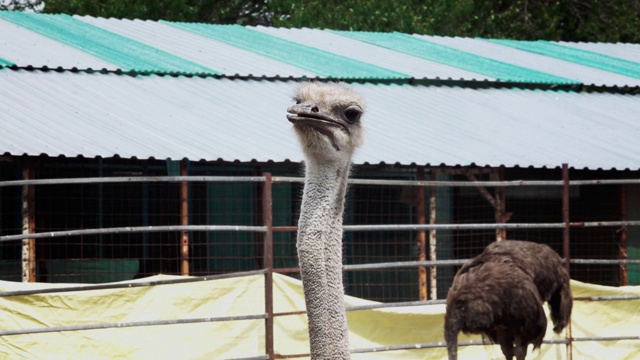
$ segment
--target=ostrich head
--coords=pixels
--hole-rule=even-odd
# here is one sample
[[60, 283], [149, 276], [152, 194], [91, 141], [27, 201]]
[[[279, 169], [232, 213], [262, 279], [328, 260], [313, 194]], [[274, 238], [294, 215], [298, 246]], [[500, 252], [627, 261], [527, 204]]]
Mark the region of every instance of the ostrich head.
[[364, 101], [362, 97], [348, 87], [332, 83], [326, 84], [306, 83], [299, 86], [293, 98], [296, 103], [288, 108], [287, 118], [293, 125], [307, 158], [321, 162], [345, 160], [350, 160], [355, 149], [363, 144], [364, 135], [361, 121], [361, 117], [364, 111]]

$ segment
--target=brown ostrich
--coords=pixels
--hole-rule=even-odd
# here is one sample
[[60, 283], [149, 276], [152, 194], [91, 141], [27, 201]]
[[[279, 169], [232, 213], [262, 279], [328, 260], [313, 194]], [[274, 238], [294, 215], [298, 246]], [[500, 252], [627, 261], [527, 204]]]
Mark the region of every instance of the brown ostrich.
[[457, 359], [457, 338], [459, 332], [479, 334], [493, 342], [499, 344], [506, 359], [511, 360], [515, 356], [517, 360], [525, 360], [528, 345], [532, 344], [534, 349], [539, 348], [546, 332], [547, 320], [543, 307], [544, 302], [548, 302], [555, 332], [559, 333], [569, 324], [572, 308], [572, 296], [570, 286], [570, 278], [558, 254], [548, 246], [525, 241], [506, 240], [489, 244], [481, 254], [465, 263], [457, 273], [448, 294], [445, 321], [445, 339], [450, 360]]

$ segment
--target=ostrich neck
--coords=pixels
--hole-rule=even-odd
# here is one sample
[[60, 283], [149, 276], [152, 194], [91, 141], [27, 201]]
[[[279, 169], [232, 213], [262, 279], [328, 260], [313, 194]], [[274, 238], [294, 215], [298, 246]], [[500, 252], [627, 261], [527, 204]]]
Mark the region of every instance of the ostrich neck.
[[344, 294], [342, 276], [342, 222], [346, 189], [350, 163], [316, 163], [309, 161], [306, 165], [306, 173], [299, 225], [297, 245], [309, 324], [309, 330], [312, 359], [349, 359], [348, 331], [344, 305]]

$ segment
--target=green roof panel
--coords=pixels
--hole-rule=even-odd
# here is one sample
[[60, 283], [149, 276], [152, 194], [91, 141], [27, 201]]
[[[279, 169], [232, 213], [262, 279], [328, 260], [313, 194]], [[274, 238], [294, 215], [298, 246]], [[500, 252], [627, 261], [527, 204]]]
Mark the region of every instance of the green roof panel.
[[0, 59], [0, 65], [5, 66], [10, 66], [15, 64], [5, 59], [1, 58]]
[[4, 12], [0, 13], [1, 18], [60, 42], [91, 54], [126, 70], [147, 71], [173, 73], [210, 73], [219, 74], [219, 72], [169, 53], [120, 35], [111, 32], [63, 14], [54, 15], [32, 14], [21, 12]]
[[501, 81], [552, 83], [579, 83], [576, 81], [560, 77], [539, 71], [522, 67], [477, 55], [402, 33], [355, 32], [349, 31], [332, 31], [338, 34], [378, 46], [405, 53], [409, 55], [491, 77]]
[[409, 78], [409, 75], [350, 58], [302, 44], [257, 31], [238, 25], [221, 25], [160, 21], [163, 23], [171, 25], [181, 29], [220, 41], [269, 58], [310, 71], [320, 76], [340, 78]]
[[583, 65], [594, 68], [635, 78], [640, 78], [640, 63], [635, 62], [585, 50], [569, 47], [543, 40], [533, 41], [525, 41], [494, 39], [481, 39], [483, 40], [546, 56], [553, 57], [562, 60]]

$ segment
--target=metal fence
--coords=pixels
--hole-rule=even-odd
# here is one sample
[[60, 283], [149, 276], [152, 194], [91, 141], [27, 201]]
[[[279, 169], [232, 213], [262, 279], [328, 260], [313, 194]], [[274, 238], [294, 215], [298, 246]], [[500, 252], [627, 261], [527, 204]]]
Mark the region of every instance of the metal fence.
[[[260, 176], [119, 176], [95, 178], [31, 179], [0, 182], [0, 189], [14, 188], [14, 197], [19, 195], [21, 231], [0, 236], [3, 263], [19, 263], [2, 274], [14, 280], [97, 283], [149, 275], [160, 268], [164, 272], [196, 276], [174, 281], [207, 281], [227, 277], [265, 274], [265, 313], [250, 315], [250, 319], [266, 319], [266, 353], [250, 359], [284, 358], [273, 353], [273, 317], [303, 313], [273, 313], [273, 272], [296, 275], [298, 271], [295, 249], [296, 214], [303, 178], [265, 174]], [[544, 242], [556, 249], [564, 258], [573, 278], [581, 278], [608, 285], [625, 285], [636, 280], [640, 259], [627, 252], [630, 228], [635, 237], [640, 220], [626, 217], [640, 213], [640, 209], [629, 207], [628, 187], [640, 187], [640, 179], [571, 180], [565, 164], [560, 180], [481, 180], [470, 174], [467, 181], [438, 180], [434, 171], [428, 181], [419, 170], [417, 180], [375, 179], [351, 179], [345, 217], [345, 286], [348, 294], [385, 302], [380, 304], [348, 308], [351, 312], [375, 308], [441, 304], [457, 267], [492, 241], [515, 238]], [[106, 324], [0, 331], [0, 336], [55, 331], [72, 331], [110, 327], [165, 325], [198, 322], [242, 320], [236, 317], [166, 320], [153, 322]], [[608, 198], [597, 191], [589, 196], [592, 209], [583, 209], [580, 200], [574, 214], [572, 203], [581, 187], [617, 187]], [[352, 350], [357, 353], [441, 347], [446, 344], [439, 342]], [[556, 340], [547, 343], [567, 346], [569, 355], [573, 341], [639, 340], [640, 336], [632, 335], [622, 338], [593, 337]], [[72, 291], [117, 287], [122, 285], [96, 284], [77, 288], [41, 290], [33, 293]], [[514, 222], [515, 219], [547, 219], [545, 212], [548, 207], [555, 207], [557, 221]], [[576, 298], [575, 301], [633, 300], [629, 297], [610, 298]], [[515, 208], [538, 209], [535, 213], [522, 215], [510, 206], [514, 202]], [[102, 262], [103, 268], [72, 264], [84, 261]], [[131, 202], [128, 198], [141, 191], [145, 201]], [[46, 199], [59, 199], [60, 209], [54, 210]], [[481, 346], [482, 342], [465, 342], [459, 346]], [[28, 295], [23, 292], [0, 293], [4, 296]], [[518, 193], [508, 189], [536, 189]], [[287, 358], [303, 357], [309, 354], [283, 356]], [[616, 209], [616, 216], [609, 216], [611, 207]], [[153, 286], [154, 282], [134, 286]], [[132, 183], [145, 186], [129, 188]]]

